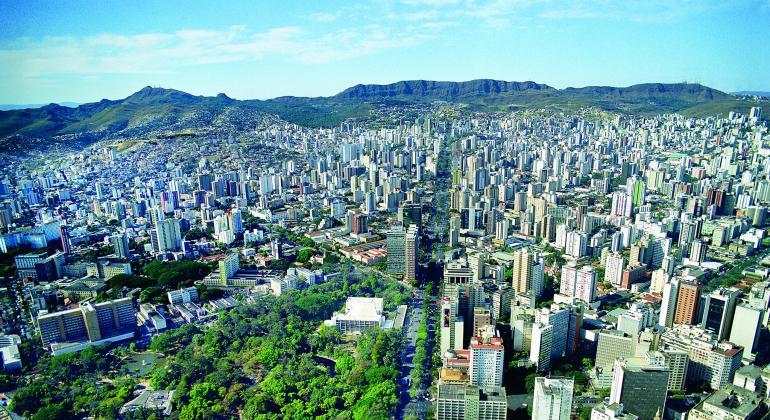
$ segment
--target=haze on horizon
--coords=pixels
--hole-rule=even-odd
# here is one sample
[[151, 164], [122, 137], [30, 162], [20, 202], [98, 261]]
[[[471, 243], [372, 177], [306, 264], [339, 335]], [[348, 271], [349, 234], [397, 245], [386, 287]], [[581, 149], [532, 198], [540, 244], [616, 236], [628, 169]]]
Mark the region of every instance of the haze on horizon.
[[770, 91], [770, 0], [702, 1], [633, 1], [484, 0], [465, 2], [454, 0], [406, 0], [390, 2], [374, 0], [357, 4], [338, 2], [315, 4], [271, 2], [257, 7], [247, 1], [229, 2], [226, 7], [202, 2], [158, 1], [141, 4], [37, 1], [0, 3], [0, 103], [92, 102], [104, 98], [123, 98], [147, 85], [178, 89], [197, 95], [224, 93], [237, 99], [263, 99], [281, 96], [330, 96], [358, 83], [381, 83], [418, 79], [462, 81], [483, 78], [544, 83], [558, 88], [592, 85], [626, 86], [646, 82], [696, 82], [725, 91]]

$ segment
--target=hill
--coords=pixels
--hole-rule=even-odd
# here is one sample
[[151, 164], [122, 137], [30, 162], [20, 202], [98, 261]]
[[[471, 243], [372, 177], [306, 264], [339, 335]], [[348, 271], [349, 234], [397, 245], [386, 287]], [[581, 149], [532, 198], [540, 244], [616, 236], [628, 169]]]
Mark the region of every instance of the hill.
[[31, 143], [38, 147], [47, 139], [86, 144], [102, 138], [140, 136], [184, 130], [203, 132], [218, 131], [228, 133], [252, 129], [258, 121], [276, 116], [290, 122], [314, 127], [333, 126], [346, 119], [366, 117], [373, 108], [384, 105], [417, 105], [440, 101], [466, 104], [473, 110], [489, 111], [549, 108], [568, 111], [587, 106], [592, 106], [611, 111], [647, 114], [674, 112], [695, 115], [723, 113], [733, 110], [745, 112], [755, 104], [748, 97], [729, 94], [702, 85], [682, 83], [672, 84], [650, 83], [624, 87], [594, 86], [560, 89], [530, 81], [514, 82], [486, 79], [461, 82], [414, 80], [382, 85], [355, 85], [331, 97], [282, 97], [266, 100], [235, 100], [223, 94], [211, 97], [194, 95], [173, 89], [146, 87], [121, 100], [106, 100], [69, 107], [52, 104], [37, 108], [0, 111], [0, 151], [23, 151]]

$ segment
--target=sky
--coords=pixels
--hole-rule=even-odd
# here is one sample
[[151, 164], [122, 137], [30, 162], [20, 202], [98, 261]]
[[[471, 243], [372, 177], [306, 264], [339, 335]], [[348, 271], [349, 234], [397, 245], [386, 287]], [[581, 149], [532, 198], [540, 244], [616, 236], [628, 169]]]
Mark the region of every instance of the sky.
[[147, 85], [181, 90], [198, 95], [215, 95], [221, 92], [238, 99], [263, 99], [281, 96], [330, 96], [359, 83], [381, 84], [414, 79], [462, 81], [483, 78], [544, 83], [558, 88], [597, 85], [625, 86], [647, 82], [696, 82], [725, 91], [757, 90], [770, 91], [770, 0], [479, 0], [243, 1], [76, 1], [2, 0], [0, 10], [0, 103], [18, 104], [72, 101], [80, 103], [123, 98]]

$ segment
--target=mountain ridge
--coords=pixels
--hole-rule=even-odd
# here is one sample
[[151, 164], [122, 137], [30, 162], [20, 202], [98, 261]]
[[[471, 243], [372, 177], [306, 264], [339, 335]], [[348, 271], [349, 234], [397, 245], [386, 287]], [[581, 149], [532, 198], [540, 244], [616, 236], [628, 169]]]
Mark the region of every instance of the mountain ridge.
[[421, 80], [409, 80], [386, 84], [360, 84], [352, 86], [332, 96], [314, 98], [287, 96], [263, 100], [236, 100], [222, 93], [215, 96], [194, 95], [180, 90], [147, 86], [122, 99], [86, 103], [73, 108], [52, 104], [37, 108], [0, 111], [0, 137], [7, 146], [9, 137], [16, 136], [42, 139], [65, 135], [86, 137], [89, 141], [110, 136], [135, 136], [162, 130], [194, 129], [217, 124], [236, 130], [249, 126], [246, 120], [271, 114], [297, 124], [312, 126], [333, 126], [346, 119], [366, 117], [377, 104], [426, 104], [437, 101], [467, 104], [471, 110], [490, 111], [552, 108], [558, 110], [573, 110], [580, 107], [597, 107], [604, 110], [628, 113], [662, 113], [679, 112], [695, 114], [706, 112], [746, 111], [752, 103], [747, 99], [698, 84], [686, 83], [644, 83], [625, 87], [597, 86], [557, 89], [551, 86], [530, 81], [519, 82], [490, 79], [477, 79], [461, 82]]

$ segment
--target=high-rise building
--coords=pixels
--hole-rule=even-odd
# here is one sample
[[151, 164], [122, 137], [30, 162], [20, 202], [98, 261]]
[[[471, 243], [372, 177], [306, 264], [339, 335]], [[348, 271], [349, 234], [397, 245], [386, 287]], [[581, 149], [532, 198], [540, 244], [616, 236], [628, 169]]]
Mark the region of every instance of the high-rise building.
[[532, 418], [546, 420], [569, 420], [571, 416], [574, 387], [574, 378], [550, 377], [537, 377], [535, 380]]
[[125, 234], [117, 234], [110, 237], [110, 240], [112, 244], [114, 253], [117, 257], [122, 258], [131, 258], [131, 254], [129, 250], [128, 240]]
[[473, 328], [472, 332], [473, 336], [481, 337], [483, 331], [485, 331], [488, 326], [494, 326], [492, 319], [491, 313], [489, 309], [482, 307], [475, 307], [473, 310]]
[[469, 365], [469, 376], [470, 384], [482, 387], [501, 386], [502, 382], [504, 366], [504, 349], [501, 338], [495, 337], [490, 338], [488, 342], [484, 342], [478, 337], [471, 338]]
[[756, 353], [757, 353], [760, 334], [762, 328], [765, 310], [761, 307], [747, 303], [742, 303], [737, 305], [735, 309], [734, 320], [732, 324], [729, 339], [733, 343], [744, 348], [743, 359], [749, 361], [753, 360]]
[[587, 249], [588, 239], [586, 234], [582, 232], [577, 231], [567, 232], [565, 252], [568, 255], [577, 258], [582, 257], [587, 255]]
[[55, 355], [67, 353], [80, 350], [88, 346], [123, 340], [133, 337], [137, 322], [134, 304], [129, 297], [116, 300], [98, 303], [85, 302], [80, 304], [78, 308], [52, 313], [42, 311], [38, 314], [37, 323], [43, 346], [51, 351]]
[[547, 325], [539, 322], [532, 324], [531, 330], [531, 344], [529, 350], [529, 360], [536, 368], [537, 372], [544, 372], [549, 370], [551, 365], [554, 330], [553, 325]]
[[525, 294], [531, 290], [532, 286], [532, 267], [534, 264], [534, 257], [528, 248], [523, 248], [513, 253], [512, 285], [516, 292], [516, 293]]
[[70, 226], [62, 224], [60, 227], [60, 236], [62, 251], [63, 253], [68, 254], [72, 251], [72, 241], [70, 231]]
[[699, 264], [703, 263], [706, 259], [707, 245], [699, 240], [695, 240], [690, 244], [690, 249], [689, 260], [694, 263]]
[[696, 323], [702, 285], [696, 281], [684, 281], [680, 283], [678, 292], [676, 308], [674, 313], [673, 324], [685, 324], [692, 325]]
[[596, 289], [596, 272], [589, 266], [584, 266], [578, 269], [574, 264], [562, 267], [561, 275], [560, 294], [589, 303], [594, 300]]
[[553, 360], [563, 357], [566, 353], [569, 330], [570, 316], [571, 312], [569, 308], [554, 304], [549, 308], [541, 308], [535, 311], [535, 322], [553, 326], [552, 354], [551, 355]]
[[669, 368], [664, 365], [662, 353], [650, 352], [643, 358], [635, 358], [620, 359], [615, 362], [610, 398], [610, 403], [621, 403], [627, 411], [645, 419], [652, 419], [664, 412], [669, 380]]
[[619, 358], [625, 358], [632, 357], [635, 353], [635, 348], [636, 338], [626, 335], [622, 331], [614, 330], [608, 330], [599, 332], [597, 343], [597, 349], [595, 361], [595, 367], [607, 373], [611, 372], [615, 362]]
[[481, 387], [458, 384], [439, 383], [437, 390], [436, 420], [505, 420], [507, 415], [507, 402], [505, 388], [501, 387]]
[[358, 235], [364, 234], [368, 232], [367, 220], [367, 216], [364, 214], [357, 214], [353, 216], [353, 223], [351, 233]]
[[178, 251], [181, 247], [181, 233], [179, 220], [171, 218], [172, 219], [156, 219], [155, 225], [159, 252], [169, 252]]
[[404, 238], [405, 242], [404, 248], [405, 252], [404, 263], [404, 281], [414, 281], [417, 277], [419, 253], [419, 234], [417, 225], [412, 224], [408, 228]]
[[658, 324], [662, 326], [669, 327], [673, 325], [676, 306], [678, 301], [679, 285], [679, 280], [675, 278], [671, 280], [663, 286], [663, 290], [660, 315]]
[[447, 351], [464, 348], [464, 320], [462, 315], [458, 313], [459, 310], [458, 301], [448, 296], [442, 299], [441, 312], [441, 319], [440, 324], [441, 332], [440, 353], [442, 358]]
[[404, 227], [408, 227], [411, 225], [416, 225], [419, 231], [422, 225], [422, 205], [418, 203], [404, 203], [398, 210], [397, 216], [397, 220], [401, 222]]
[[625, 261], [622, 255], [618, 253], [612, 253], [607, 256], [605, 264], [605, 274], [604, 281], [616, 286], [620, 285], [622, 280], [623, 272], [625, 269]]
[[741, 365], [744, 349], [736, 344], [726, 341], [717, 341], [712, 333], [696, 326], [686, 325], [675, 325], [662, 333], [660, 339], [660, 347], [662, 351], [671, 350], [678, 350], [688, 353], [689, 359], [687, 370], [687, 382], [693, 382], [704, 381], [710, 385], [712, 389], [718, 389], [725, 384], [731, 382], [735, 373]]
[[405, 280], [414, 280], [416, 276], [419, 252], [419, 235], [416, 225], [411, 225], [407, 228], [400, 226], [392, 226], [388, 233], [386, 243], [387, 249], [388, 273], [403, 275]]
[[740, 292], [734, 288], [729, 289], [719, 288], [704, 298], [704, 304], [703, 313], [700, 326], [705, 329], [712, 332], [716, 335], [718, 340], [726, 339], [730, 332], [732, 325], [735, 308]]
[[665, 361], [665, 365], [669, 368], [670, 373], [668, 389], [670, 391], [684, 391], [687, 378], [687, 373], [689, 362], [689, 354], [685, 351], [673, 349], [664, 349], [662, 352]]

